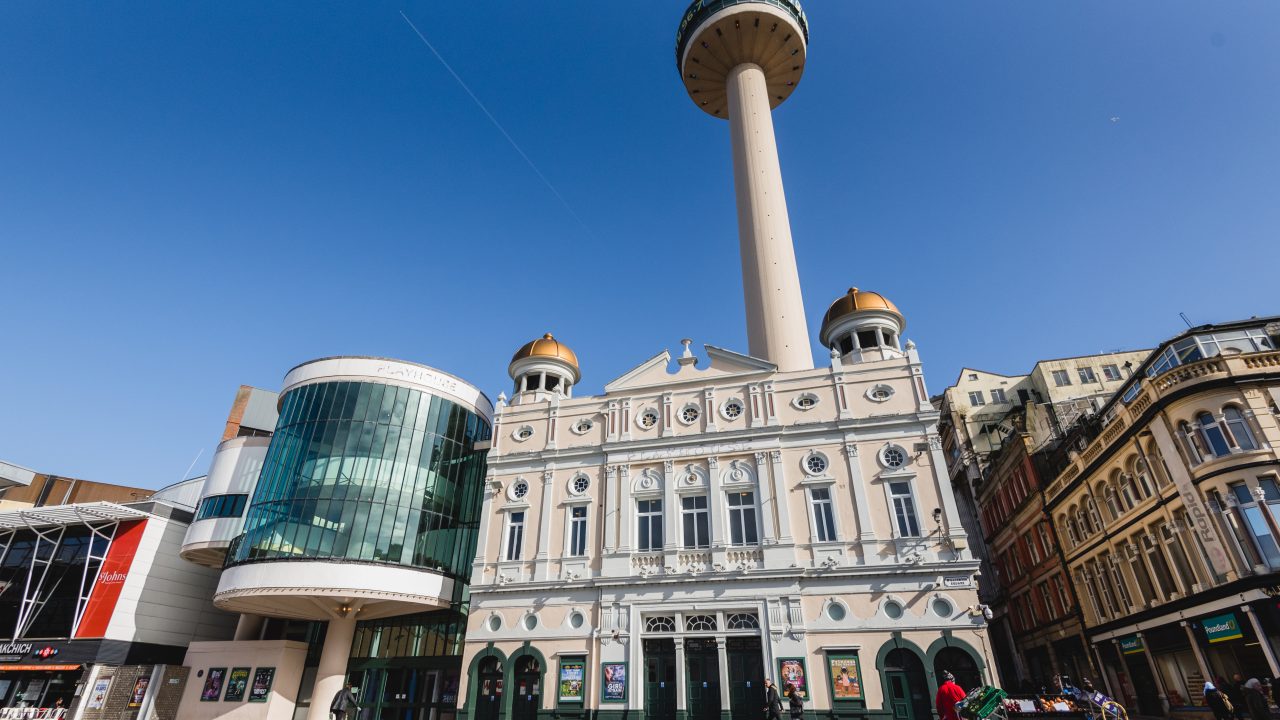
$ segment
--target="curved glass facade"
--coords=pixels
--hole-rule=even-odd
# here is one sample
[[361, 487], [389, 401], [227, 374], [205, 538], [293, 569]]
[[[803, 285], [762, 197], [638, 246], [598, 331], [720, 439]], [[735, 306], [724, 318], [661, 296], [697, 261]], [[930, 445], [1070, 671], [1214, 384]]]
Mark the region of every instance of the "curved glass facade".
[[435, 570], [465, 582], [469, 576], [483, 496], [486, 454], [474, 445], [491, 437], [490, 423], [472, 410], [438, 396], [398, 386], [367, 382], [322, 382], [295, 387], [282, 397], [280, 417], [247, 513], [243, 534], [231, 545], [227, 566], [256, 561], [327, 559], [394, 564]]

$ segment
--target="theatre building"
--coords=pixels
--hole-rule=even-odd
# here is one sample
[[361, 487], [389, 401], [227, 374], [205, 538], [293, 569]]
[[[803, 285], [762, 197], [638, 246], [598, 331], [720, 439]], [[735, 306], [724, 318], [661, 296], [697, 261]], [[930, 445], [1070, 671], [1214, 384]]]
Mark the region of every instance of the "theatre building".
[[1276, 422], [1280, 407], [1280, 318], [1271, 317], [1195, 327], [1163, 343], [1098, 413], [1068, 434], [1045, 492], [1046, 510], [1054, 522], [1073, 585], [1081, 592], [1086, 639], [1111, 693], [1144, 715], [1189, 715], [1204, 711], [1203, 682], [1210, 677], [1279, 677], [1280, 608], [1275, 598], [1280, 590], [1280, 428]]
[[183, 562], [177, 552], [192, 516], [192, 483], [183, 483], [155, 492], [35, 475], [35, 483], [47, 482], [67, 492], [40, 494], [36, 498], [75, 496], [77, 482], [85, 485], [79, 491], [89, 495], [152, 496], [123, 502], [102, 500], [50, 505], [33, 505], [0, 511], [0, 628], [11, 640], [0, 644], [0, 708], [63, 708], [89, 719], [140, 717], [154, 709], [157, 717], [173, 719], [185, 672], [181, 666], [186, 647], [193, 640], [230, 638], [235, 618], [213, 608], [212, 596], [218, 573]]

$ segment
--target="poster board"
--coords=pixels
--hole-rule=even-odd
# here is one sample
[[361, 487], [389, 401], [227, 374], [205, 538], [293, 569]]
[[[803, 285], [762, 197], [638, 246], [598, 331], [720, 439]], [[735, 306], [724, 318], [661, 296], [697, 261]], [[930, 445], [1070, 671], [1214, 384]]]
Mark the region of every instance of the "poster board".
[[113, 680], [113, 676], [108, 675], [97, 678], [94, 683], [87, 702], [87, 709], [101, 709], [105, 706], [105, 702]]
[[252, 686], [250, 690], [248, 701], [261, 703], [268, 701], [274, 677], [275, 667], [258, 667], [254, 674]]
[[200, 698], [201, 702], [214, 702], [220, 700], [226, 676], [227, 668], [223, 667], [219, 668], [210, 668], [206, 674], [204, 686]]
[[833, 702], [850, 701], [864, 701], [858, 656], [854, 654], [834, 654], [827, 657], [827, 661], [831, 686], [831, 695]]
[[793, 685], [797, 693], [801, 698], [808, 699], [810, 695], [805, 662], [803, 658], [778, 658], [778, 682], [779, 696], [783, 697], [788, 684]]
[[562, 658], [559, 663], [558, 692], [558, 700], [562, 703], [583, 703], [585, 699], [585, 660], [579, 656], [569, 658]]
[[247, 667], [234, 667], [230, 672], [228, 677], [224, 701], [231, 702], [240, 702], [244, 700], [250, 676], [251, 668]]
[[148, 674], [137, 678], [129, 700], [128, 707], [134, 708], [142, 705], [152, 678]]
[[601, 664], [602, 681], [601, 688], [601, 703], [625, 703], [627, 699], [627, 662], [606, 662]]

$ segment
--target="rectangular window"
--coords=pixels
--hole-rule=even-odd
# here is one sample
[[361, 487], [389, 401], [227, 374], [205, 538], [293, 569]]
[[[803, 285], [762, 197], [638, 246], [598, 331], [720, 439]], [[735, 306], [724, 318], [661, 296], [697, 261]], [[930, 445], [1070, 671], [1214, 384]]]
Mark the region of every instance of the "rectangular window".
[[661, 550], [663, 546], [662, 517], [662, 500], [657, 499], [653, 500], [637, 500], [638, 518], [638, 548], [642, 551], [654, 551]]
[[1102, 366], [1104, 378], [1108, 381], [1117, 381], [1121, 379], [1121, 374], [1117, 365], [1113, 364], [1106, 364]]
[[1084, 384], [1096, 383], [1097, 379], [1093, 368], [1088, 366], [1087, 366], [1077, 368], [1081, 383]]
[[709, 548], [709, 518], [707, 496], [697, 496], [695, 497], [686, 497], [682, 499], [683, 544], [684, 548]]
[[920, 537], [921, 533], [914, 502], [909, 482], [903, 481], [889, 483], [890, 493], [898, 531], [899, 537]]
[[1068, 371], [1064, 370], [1054, 370], [1052, 373], [1052, 377], [1056, 386], [1060, 387], [1065, 386], [1070, 386], [1072, 383]]
[[1007, 402], [1005, 391], [1002, 389], [997, 388], [990, 391], [991, 397], [992, 404], [1002, 404]]
[[834, 517], [830, 488], [814, 488], [810, 493], [815, 535], [815, 542], [832, 542], [836, 540]]
[[986, 405], [982, 391], [971, 391], [968, 393], [969, 401], [971, 406], [981, 406]]
[[730, 541], [732, 545], [751, 545], [758, 544], [758, 535], [754, 497], [754, 492], [741, 492], [739, 493], [729, 493], [727, 497], [729, 509]]
[[506, 556], [506, 560], [513, 561], [521, 559], [525, 514], [524, 512], [513, 512], [509, 514], [508, 526]]
[[587, 508], [583, 506], [576, 506], [571, 509], [570, 524], [570, 556], [581, 557], [586, 555], [587, 529]]

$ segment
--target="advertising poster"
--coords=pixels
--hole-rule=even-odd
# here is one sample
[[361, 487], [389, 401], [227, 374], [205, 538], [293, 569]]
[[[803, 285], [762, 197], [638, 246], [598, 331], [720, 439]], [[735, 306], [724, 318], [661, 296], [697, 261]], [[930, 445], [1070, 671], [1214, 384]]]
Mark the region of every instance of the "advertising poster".
[[100, 677], [96, 680], [90, 693], [87, 705], [87, 709], [103, 709], [112, 681], [112, 676]]
[[261, 667], [256, 669], [254, 675], [253, 682], [249, 697], [249, 702], [267, 702], [269, 698], [271, 687], [273, 682], [275, 667]]
[[250, 675], [250, 667], [237, 667], [232, 669], [228, 677], [226, 691], [223, 701], [234, 702], [239, 702], [244, 700]]
[[608, 703], [626, 703], [627, 673], [627, 665], [624, 661], [615, 663], [602, 663], [602, 676], [603, 680], [601, 694], [601, 701]]
[[837, 701], [844, 700], [863, 700], [860, 681], [860, 674], [857, 656], [829, 656], [828, 660], [832, 684], [832, 698]]
[[778, 684], [780, 695], [785, 692], [788, 684], [792, 685], [801, 698], [808, 698], [809, 694], [808, 689], [806, 671], [803, 658], [780, 658], [779, 663], [779, 679]]
[[1234, 613], [1227, 613], [1205, 619], [1201, 623], [1209, 643], [1216, 643], [1243, 638], [1243, 633]]
[[585, 678], [585, 662], [578, 660], [562, 660], [560, 664], [559, 691], [559, 701], [564, 702], [571, 702], [580, 703], [584, 701]]
[[130, 707], [141, 707], [151, 680], [150, 676], [142, 676], [136, 680], [128, 705]]
[[200, 700], [204, 702], [214, 702], [220, 699], [225, 682], [227, 668], [210, 668], [206, 675], [204, 687], [201, 695]]

